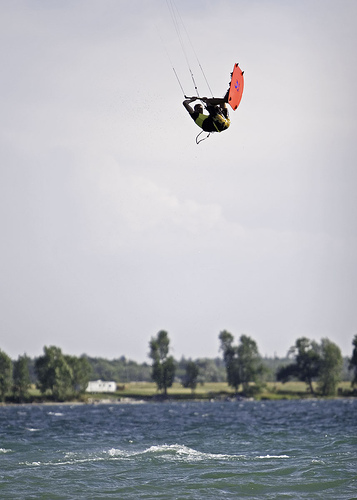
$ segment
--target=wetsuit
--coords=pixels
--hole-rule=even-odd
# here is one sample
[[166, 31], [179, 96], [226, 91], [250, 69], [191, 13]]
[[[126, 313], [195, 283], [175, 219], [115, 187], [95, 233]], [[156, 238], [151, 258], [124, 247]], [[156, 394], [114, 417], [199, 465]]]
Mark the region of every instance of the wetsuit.
[[214, 106], [208, 105], [207, 108], [209, 115], [207, 115], [193, 111], [190, 115], [197, 125], [205, 131], [208, 132], [220, 132], [228, 128], [230, 124], [230, 122], [228, 114], [228, 110], [225, 108], [218, 108]]

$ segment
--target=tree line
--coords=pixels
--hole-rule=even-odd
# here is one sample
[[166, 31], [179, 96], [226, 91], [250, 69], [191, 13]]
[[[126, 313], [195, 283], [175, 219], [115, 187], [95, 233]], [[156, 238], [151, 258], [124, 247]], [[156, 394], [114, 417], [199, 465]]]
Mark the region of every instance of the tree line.
[[[296, 379], [306, 383], [311, 393], [315, 394], [313, 382], [317, 380], [317, 390], [320, 395], [325, 396], [335, 395], [338, 383], [340, 382], [343, 364], [343, 359], [340, 348], [327, 338], [322, 339], [320, 344], [305, 337], [300, 337], [289, 350], [287, 363], [279, 367], [276, 372], [276, 380], [284, 383], [291, 379]], [[225, 330], [219, 333], [220, 348], [222, 352], [225, 366], [227, 383], [238, 393], [238, 389], [242, 387], [241, 394], [245, 396], [252, 396], [262, 390], [267, 369], [260, 356], [256, 342], [250, 337], [246, 335], [241, 335], [238, 343], [234, 345], [234, 336], [229, 332]], [[150, 356], [153, 362], [152, 367], [152, 379], [156, 382], [158, 390], [161, 390], [165, 396], [168, 388], [172, 386], [175, 376], [175, 362], [173, 357], [169, 355], [169, 340], [168, 333], [163, 330], [150, 340]], [[196, 363], [189, 361], [186, 366], [186, 373], [182, 380], [183, 385], [194, 390], [197, 385], [199, 369]], [[352, 356], [349, 360], [349, 369], [353, 371], [352, 386], [357, 385], [357, 334], [353, 340], [353, 351]]]
[[[344, 361], [339, 347], [327, 338], [322, 339], [320, 343], [304, 337], [299, 338], [290, 349], [285, 360], [261, 358], [255, 341], [247, 335], [241, 335], [236, 344], [232, 334], [224, 329], [218, 336], [222, 358], [192, 360], [183, 358], [177, 362], [170, 353], [170, 341], [168, 332], [162, 330], [149, 341], [151, 364], [139, 364], [124, 357], [111, 361], [100, 358], [91, 358], [85, 355], [78, 357], [63, 354], [60, 348], [55, 346], [45, 346], [43, 355], [33, 360], [24, 354], [14, 361], [0, 348], [0, 401], [11, 400], [15, 402], [24, 402], [30, 400], [30, 387], [34, 382], [44, 397], [57, 401], [62, 401], [81, 398], [85, 391], [90, 379], [114, 380], [118, 382], [127, 382], [135, 380], [153, 380], [164, 397], [175, 380], [194, 391], [198, 383], [211, 382], [226, 382], [238, 393], [240, 388], [243, 396], [252, 396], [260, 391], [274, 370], [273, 380], [284, 382], [293, 379], [303, 381], [311, 393], [326, 396], [334, 395], [341, 376]], [[357, 385], [357, 334], [352, 341], [352, 356], [348, 360], [348, 368], [352, 373], [351, 386]], [[316, 390], [313, 382], [317, 382]]]
[[[55, 401], [63, 401], [78, 397], [85, 392], [92, 371], [88, 360], [83, 356], [79, 358], [77, 357], [63, 354], [60, 348], [55, 346], [45, 347], [43, 355], [35, 359], [33, 368], [35, 373], [37, 387], [42, 394]], [[31, 383], [31, 361], [29, 357], [25, 355], [19, 357], [16, 361], [12, 361], [8, 355], [0, 350], [0, 401], [4, 401], [6, 396], [11, 395], [14, 402], [23, 402], [29, 400]]]

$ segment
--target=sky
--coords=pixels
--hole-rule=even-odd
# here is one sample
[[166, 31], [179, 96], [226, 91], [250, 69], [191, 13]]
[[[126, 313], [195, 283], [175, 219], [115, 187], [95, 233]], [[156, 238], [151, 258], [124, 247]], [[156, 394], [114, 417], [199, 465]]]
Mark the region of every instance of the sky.
[[[171, 354], [177, 359], [220, 356], [218, 334], [228, 329], [237, 341], [243, 333], [256, 341], [261, 355], [283, 357], [300, 336], [319, 341], [326, 337], [337, 344], [345, 355], [352, 354], [352, 340], [357, 331], [357, 101], [356, 97], [357, 1], [303, 0], [296, 2], [277, 0], [169, 0], [0, 0], [0, 102], [1, 110], [0, 133], [0, 348], [14, 359], [25, 353], [33, 358], [42, 354], [44, 345], [57, 345], [66, 354], [117, 358], [123, 356], [139, 362], [148, 362], [149, 340], [161, 330], [169, 332]], [[191, 68], [201, 96], [210, 95], [204, 76], [216, 97], [225, 95], [235, 62], [244, 70], [245, 84], [241, 105], [230, 113], [231, 128], [196, 145], [195, 138], [200, 130], [182, 106], [183, 94], [173, 68], [186, 95], [194, 95]], [[177, 12], [173, 18], [169, 6], [176, 5]]]

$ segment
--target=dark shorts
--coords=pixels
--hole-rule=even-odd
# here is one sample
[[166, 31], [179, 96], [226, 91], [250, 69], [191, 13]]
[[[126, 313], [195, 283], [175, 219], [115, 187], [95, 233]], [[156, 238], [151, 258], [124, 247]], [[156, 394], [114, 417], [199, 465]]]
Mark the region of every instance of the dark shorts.
[[209, 116], [203, 121], [202, 125], [202, 129], [207, 132], [216, 132], [217, 130], [215, 126], [214, 125], [213, 120], [211, 116]]
[[[217, 116], [217, 112], [213, 106], [207, 106], [207, 110], [211, 113], [202, 123], [201, 127], [204, 131], [209, 132], [220, 132], [228, 128], [229, 124], [229, 119], [227, 125], [225, 122], [226, 118], [223, 114], [219, 114], [220, 120], [214, 120], [214, 117]], [[199, 117], [199, 113], [195, 112], [190, 115], [194, 121]]]
[[[224, 113], [217, 113], [217, 108], [214, 106], [208, 105], [207, 110], [210, 114], [208, 118], [203, 122], [202, 127], [204, 131], [211, 132], [215, 132], [219, 131], [220, 132], [224, 130], [229, 127], [229, 120], [227, 124], [225, 121], [228, 117], [224, 116]], [[214, 117], [218, 117], [217, 121]]]

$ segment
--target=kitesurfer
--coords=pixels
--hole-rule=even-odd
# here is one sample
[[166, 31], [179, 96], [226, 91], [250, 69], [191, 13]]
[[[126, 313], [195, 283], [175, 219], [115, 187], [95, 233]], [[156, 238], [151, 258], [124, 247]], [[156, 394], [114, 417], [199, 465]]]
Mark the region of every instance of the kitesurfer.
[[[230, 125], [230, 121], [227, 106], [226, 107], [228, 92], [224, 98], [213, 98], [201, 97], [203, 98], [191, 97], [187, 98], [183, 101], [183, 105], [197, 125], [205, 131], [208, 132], [221, 132], [227, 129]], [[201, 103], [196, 104], [193, 109], [190, 104], [197, 99], [205, 103], [205, 106], [208, 114], [205, 114]]]

